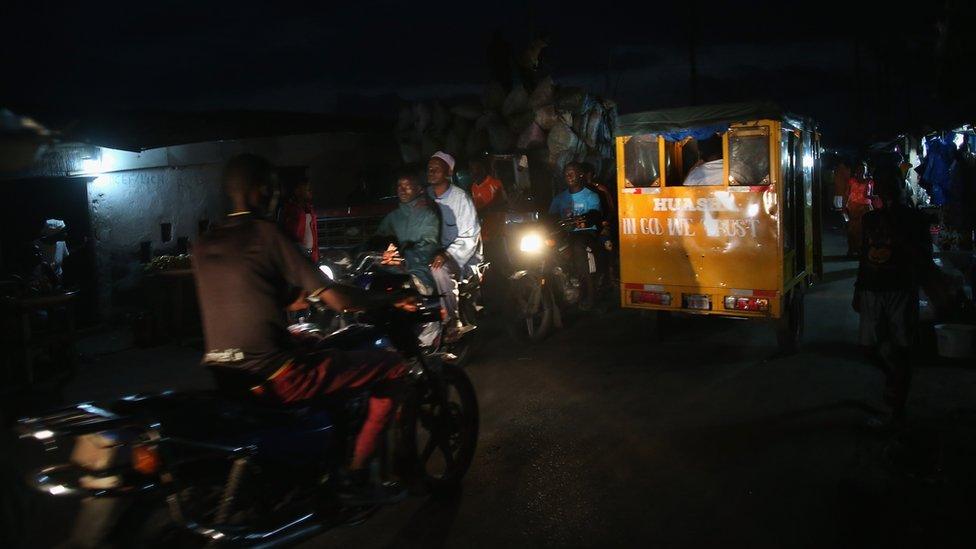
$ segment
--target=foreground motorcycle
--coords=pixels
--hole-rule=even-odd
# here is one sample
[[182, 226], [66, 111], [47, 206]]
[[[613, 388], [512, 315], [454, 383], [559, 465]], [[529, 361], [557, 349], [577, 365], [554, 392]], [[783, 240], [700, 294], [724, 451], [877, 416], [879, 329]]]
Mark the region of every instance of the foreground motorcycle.
[[[298, 541], [336, 526], [358, 524], [387, 502], [347, 506], [335, 493], [337, 471], [350, 455], [354, 439], [365, 418], [368, 393], [360, 392], [278, 408], [212, 391], [132, 395], [111, 402], [78, 404], [43, 416], [21, 419], [17, 428], [22, 439], [34, 440], [50, 449], [70, 447], [70, 460], [41, 468], [27, 478], [30, 486], [52, 497], [83, 497], [82, 505], [71, 540], [79, 546], [178, 546], [212, 544], [267, 547]], [[358, 321], [327, 336], [308, 323], [294, 335], [318, 347], [348, 350], [380, 348], [399, 351], [411, 364], [398, 410], [370, 466], [375, 481], [399, 480], [414, 495], [434, 494], [456, 488], [472, 462], [478, 434], [478, 407], [475, 392], [464, 370], [418, 348], [417, 327], [440, 317], [440, 306], [424, 303], [417, 312], [409, 313], [391, 308], [359, 314]]]
[[[538, 342], [546, 338], [554, 329], [562, 327], [563, 312], [579, 305], [585, 290], [581, 281], [573, 272], [568, 231], [582, 219], [576, 217], [557, 221], [540, 220], [512, 224], [506, 235], [509, 260], [513, 267], [509, 284], [509, 304], [507, 308], [507, 323], [510, 334], [517, 339]], [[592, 251], [588, 251], [590, 276], [596, 272], [595, 261]]]
[[[483, 263], [463, 274], [458, 287], [458, 312], [462, 325], [468, 328], [456, 342], [445, 343], [443, 318], [424, 325], [419, 335], [421, 351], [429, 355], [437, 355], [446, 361], [459, 366], [466, 366], [474, 355], [479, 335], [477, 328], [479, 320], [481, 283], [489, 264]], [[370, 251], [359, 254], [355, 261], [347, 257], [333, 257], [320, 261], [319, 268], [328, 278], [366, 290], [380, 291], [407, 290], [424, 294], [427, 301], [432, 304], [439, 302], [434, 289], [420, 288], [422, 284], [404, 270], [403, 265], [394, 266], [382, 264], [383, 254]], [[315, 325], [331, 330], [336, 330], [357, 322], [355, 315], [325, 312], [325, 316], [317, 315], [313, 318]]]

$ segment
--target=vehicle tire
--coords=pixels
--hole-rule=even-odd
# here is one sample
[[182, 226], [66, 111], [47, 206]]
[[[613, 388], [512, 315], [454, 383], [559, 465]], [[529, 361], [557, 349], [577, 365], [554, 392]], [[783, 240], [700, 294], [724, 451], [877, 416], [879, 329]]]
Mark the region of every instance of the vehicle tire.
[[[553, 327], [556, 305], [550, 290], [545, 287], [539, 288], [540, 282], [535, 278], [526, 277], [512, 282], [512, 288], [510, 321], [508, 323], [508, 328], [511, 336], [518, 341], [534, 343], [540, 342], [550, 335]], [[528, 301], [537, 287], [542, 293], [538, 306], [530, 312]]]
[[465, 371], [459, 367], [445, 364], [440, 371], [447, 393], [447, 406], [442, 408], [433, 394], [422, 394], [412, 390], [405, 400], [400, 417], [398, 443], [401, 459], [406, 459], [410, 464], [408, 475], [416, 487], [427, 493], [437, 495], [450, 493], [458, 487], [471, 464], [477, 443], [479, 426], [479, 410], [475, 391]]
[[798, 351], [802, 338], [805, 321], [804, 293], [802, 283], [800, 283], [787, 294], [787, 301], [784, 307], [783, 313], [776, 323], [777, 340], [779, 351], [784, 354], [791, 354]]

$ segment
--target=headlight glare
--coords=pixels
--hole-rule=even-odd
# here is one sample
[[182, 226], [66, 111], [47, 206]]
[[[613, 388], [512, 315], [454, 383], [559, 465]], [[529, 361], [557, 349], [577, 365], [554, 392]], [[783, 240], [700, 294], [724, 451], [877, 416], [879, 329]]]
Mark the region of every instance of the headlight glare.
[[520, 251], [528, 253], [537, 253], [542, 250], [544, 243], [542, 236], [537, 233], [529, 233], [521, 236], [519, 247]]

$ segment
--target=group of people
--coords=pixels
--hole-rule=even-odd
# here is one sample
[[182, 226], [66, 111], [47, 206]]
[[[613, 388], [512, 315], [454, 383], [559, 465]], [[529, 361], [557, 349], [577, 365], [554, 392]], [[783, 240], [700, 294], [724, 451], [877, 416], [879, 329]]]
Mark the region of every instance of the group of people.
[[[398, 380], [408, 369], [399, 355], [386, 351], [343, 352], [297, 348], [288, 333], [283, 310], [305, 297], [319, 300], [335, 311], [390, 306], [410, 310], [418, 306], [413, 298], [400, 294], [373, 294], [333, 282], [314, 265], [318, 255], [315, 213], [308, 184], [299, 184], [280, 213], [274, 214], [277, 191], [274, 168], [266, 159], [248, 153], [229, 160], [222, 177], [223, 187], [232, 208], [225, 221], [203, 234], [193, 249], [194, 267], [206, 345], [203, 363], [212, 370], [221, 389], [276, 403], [291, 403], [352, 388], [370, 387], [368, 412], [341, 484], [352, 495], [380, 488], [369, 483], [366, 464], [391, 413]], [[442, 297], [448, 317], [445, 337], [457, 337], [463, 330], [458, 317], [457, 284], [464, 271], [481, 262], [482, 227], [479, 216], [498, 208], [506, 201], [505, 189], [479, 159], [471, 163], [476, 177], [469, 194], [452, 182], [456, 159], [439, 151], [427, 161], [425, 189], [417, 172], [402, 172], [395, 183], [399, 206], [379, 224], [377, 238], [384, 239], [383, 263], [403, 266], [416, 280], [420, 289], [434, 287]], [[609, 193], [603, 198], [585, 185], [586, 167], [573, 163], [564, 172], [567, 189], [552, 201], [551, 214], [576, 220], [572, 233], [576, 263], [589, 281], [586, 249], [593, 251], [601, 263], [605, 262], [598, 236]], [[280, 227], [272, 219], [280, 218]]]
[[[397, 178], [396, 193], [400, 203], [397, 209], [382, 219], [377, 231], [377, 238], [383, 239], [385, 247], [383, 262], [387, 264], [403, 264], [421, 288], [436, 289], [441, 296], [447, 315], [445, 338], [449, 341], [459, 338], [468, 327], [462, 325], [458, 311], [458, 282], [482, 261], [482, 227], [474, 198], [452, 182], [456, 161], [450, 154], [438, 151], [427, 162], [426, 176], [428, 185], [425, 191], [418, 173], [404, 170]], [[503, 196], [503, 191], [492, 190], [493, 184], [484, 177], [476, 183], [482, 186], [482, 204], [491, 204], [496, 196]]]

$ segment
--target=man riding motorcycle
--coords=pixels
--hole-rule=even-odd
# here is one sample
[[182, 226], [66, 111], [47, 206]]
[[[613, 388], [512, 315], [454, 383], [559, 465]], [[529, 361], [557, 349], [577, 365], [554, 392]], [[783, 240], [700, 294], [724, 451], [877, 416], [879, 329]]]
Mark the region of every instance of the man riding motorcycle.
[[450, 342], [458, 340], [463, 333], [458, 310], [458, 280], [466, 269], [481, 262], [480, 247], [480, 225], [474, 203], [464, 191], [451, 182], [455, 161], [451, 155], [438, 150], [429, 160], [427, 167], [428, 195], [437, 204], [440, 214], [440, 236], [443, 249], [436, 254], [431, 264], [432, 273], [439, 290], [443, 296], [444, 304], [448, 316], [446, 341]]
[[383, 264], [394, 265], [405, 263], [407, 272], [427, 288], [433, 288], [435, 283], [429, 267], [440, 246], [439, 240], [440, 222], [423, 191], [423, 187], [417, 174], [404, 172], [397, 178], [396, 193], [400, 203], [398, 208], [385, 216], [381, 221], [376, 234], [376, 243], [386, 247], [383, 257]]
[[586, 309], [591, 307], [595, 295], [594, 282], [589, 270], [588, 249], [593, 253], [596, 265], [597, 275], [606, 271], [604, 251], [598, 240], [597, 228], [603, 216], [600, 198], [597, 193], [585, 187], [580, 164], [576, 162], [571, 162], [563, 169], [567, 190], [555, 196], [550, 206], [549, 213], [563, 220], [574, 220], [573, 226], [569, 230], [569, 239], [574, 271], [580, 281], [582, 292], [579, 308]]
[[366, 466], [394, 406], [392, 394], [407, 369], [399, 355], [386, 351], [360, 351], [314, 350], [301, 347], [289, 336], [284, 315], [285, 307], [296, 300], [296, 293], [318, 300], [334, 310], [363, 309], [392, 305], [415, 311], [413, 299], [369, 294], [359, 289], [337, 285], [323, 275], [272, 223], [262, 218], [274, 193], [274, 170], [270, 163], [257, 155], [243, 154], [229, 160], [223, 175], [223, 187], [232, 207], [224, 223], [202, 236], [194, 248], [194, 270], [207, 349], [202, 362], [213, 371], [219, 388], [274, 404], [289, 404], [352, 388], [370, 387], [367, 419], [357, 436], [353, 455], [341, 485], [345, 494], [352, 498], [381, 497], [379, 487], [370, 486]]

